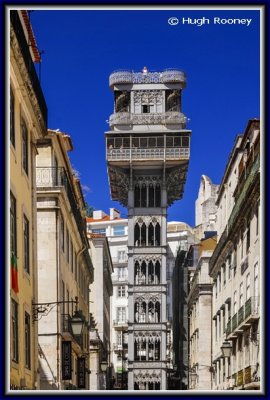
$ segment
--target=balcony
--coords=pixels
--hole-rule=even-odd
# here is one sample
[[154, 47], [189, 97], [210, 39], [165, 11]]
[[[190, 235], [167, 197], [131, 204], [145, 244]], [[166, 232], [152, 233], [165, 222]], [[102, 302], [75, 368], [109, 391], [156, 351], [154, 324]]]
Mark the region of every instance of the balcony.
[[246, 302], [231, 319], [227, 322], [226, 335], [227, 339], [231, 339], [237, 336], [238, 333], [242, 333], [245, 329], [251, 325], [251, 323], [259, 318], [259, 297], [250, 297]]
[[117, 329], [117, 328], [122, 329], [124, 327], [126, 327], [127, 329], [128, 325], [128, 320], [125, 318], [118, 320], [113, 320], [113, 327]]
[[109, 123], [110, 127], [121, 125], [172, 125], [179, 124], [183, 125], [182, 129], [186, 125], [187, 119], [183, 113], [170, 111], [163, 113], [156, 113], [134, 114], [127, 112], [121, 112], [115, 113], [110, 116]]
[[122, 283], [128, 282], [128, 274], [118, 275], [112, 274], [112, 282], [115, 283], [117, 282]]
[[254, 366], [249, 366], [242, 369], [233, 374], [230, 378], [229, 376], [228, 379], [232, 381], [231, 388], [235, 387], [244, 387], [244, 385], [246, 389], [253, 388], [259, 388], [260, 384], [260, 379], [257, 367], [257, 366], [252, 365]]
[[181, 83], [184, 88], [186, 81], [185, 73], [176, 69], [168, 69], [162, 72], [149, 72], [145, 73], [139, 72], [135, 72], [127, 70], [122, 70], [116, 71], [111, 74], [109, 78], [109, 86], [111, 87], [118, 84], [142, 84], [149, 83], [147, 84], [160, 83]]
[[82, 217], [80, 209], [78, 208], [78, 204], [73, 193], [72, 186], [68, 178], [68, 175], [63, 167], [36, 167], [36, 185], [38, 191], [45, 191], [55, 189], [61, 190], [62, 188], [65, 191], [69, 201], [72, 213], [76, 222], [78, 228], [78, 232], [80, 233], [83, 243], [87, 240], [85, 235], [86, 231], [86, 222]]
[[44, 125], [47, 130], [47, 107], [41, 87], [29, 49], [29, 46], [26, 40], [24, 31], [17, 11], [11, 9], [10, 14], [10, 20], [17, 38], [20, 49], [28, 74], [29, 78], [39, 106], [43, 119]]
[[72, 330], [71, 323], [71, 316], [68, 314], [62, 314], [62, 333], [64, 337], [68, 338], [72, 337], [77, 343], [82, 349], [83, 347], [83, 336], [81, 335], [74, 335]]

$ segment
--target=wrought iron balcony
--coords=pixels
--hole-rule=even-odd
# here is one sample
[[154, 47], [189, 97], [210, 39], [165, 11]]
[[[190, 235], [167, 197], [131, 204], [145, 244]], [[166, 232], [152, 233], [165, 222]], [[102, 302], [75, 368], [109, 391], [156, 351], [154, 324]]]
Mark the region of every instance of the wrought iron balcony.
[[47, 107], [43, 93], [41, 87], [29, 49], [29, 46], [26, 40], [24, 31], [17, 11], [11, 9], [10, 14], [10, 20], [17, 38], [20, 48], [24, 62], [28, 72], [29, 77], [31, 84], [36, 96], [38, 103], [44, 122], [45, 126], [47, 130]]
[[67, 333], [72, 336], [73, 339], [78, 343], [81, 348], [83, 347], [83, 339], [82, 335], [74, 335], [72, 330], [71, 323], [71, 316], [68, 314], [62, 314], [62, 332], [63, 334]]
[[125, 70], [116, 71], [111, 74], [109, 78], [109, 84], [111, 88], [113, 85], [122, 84], [142, 84], [149, 83], [147, 84], [160, 83], [180, 83], [184, 86], [186, 82], [186, 78], [184, 72], [180, 71], [176, 69], [168, 69], [161, 72], [150, 72], [144, 73], [140, 72], [136, 72]]
[[248, 177], [247, 178], [241, 186], [241, 191], [239, 192], [239, 196], [237, 197], [236, 202], [232, 211], [228, 222], [228, 227], [230, 231], [232, 228], [239, 213], [243, 207], [243, 205], [247, 198], [248, 194], [249, 191], [252, 186], [257, 178], [257, 173], [259, 172], [260, 162], [260, 158], [258, 154], [257, 156], [249, 171]]
[[237, 332], [241, 332], [247, 328], [251, 324], [253, 320], [259, 319], [259, 297], [252, 297], [247, 300], [243, 306], [241, 306], [237, 313], [233, 315], [233, 317], [228, 321], [226, 329], [226, 335], [228, 339], [237, 336]]
[[172, 125], [179, 124], [183, 125], [182, 127], [186, 126], [187, 119], [183, 113], [177, 112], [169, 111], [164, 113], [156, 113], [134, 114], [127, 112], [121, 112], [115, 113], [110, 116], [109, 123], [110, 127], [121, 125], [146, 125], [150, 124], [157, 125], [155, 124], [164, 125]]
[[83, 219], [72, 189], [71, 183], [70, 183], [66, 172], [63, 167], [36, 167], [36, 186], [39, 191], [44, 191], [58, 188], [59, 189], [64, 188], [70, 204], [71, 209], [83, 242], [84, 243], [86, 239], [86, 223], [85, 219]]

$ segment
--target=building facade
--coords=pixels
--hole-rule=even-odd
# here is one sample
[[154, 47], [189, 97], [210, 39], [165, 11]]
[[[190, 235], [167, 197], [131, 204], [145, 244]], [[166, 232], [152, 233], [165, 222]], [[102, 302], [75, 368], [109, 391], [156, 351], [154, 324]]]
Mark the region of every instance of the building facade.
[[106, 154], [111, 194], [112, 198], [128, 208], [128, 281], [129, 285], [128, 298], [128, 312], [129, 316], [128, 333], [128, 390], [163, 390], [167, 388], [167, 306], [167, 284], [166, 280], [167, 250], [167, 207], [182, 197], [189, 159], [189, 151], [190, 131], [186, 129], [186, 118], [181, 112], [181, 94], [186, 82], [185, 76], [181, 71], [169, 70], [161, 72], [149, 72], [145, 66], [142, 72], [135, 73], [128, 71], [117, 72], [110, 74], [110, 86], [114, 92], [114, 112], [110, 118], [110, 131], [106, 133]]
[[[213, 280], [213, 321], [212, 326], [213, 344], [213, 363], [215, 367], [215, 378], [213, 384], [213, 389], [260, 389], [261, 366], [260, 355], [261, 339], [260, 316], [262, 308], [262, 299], [260, 292], [261, 259], [260, 248], [260, 123], [258, 119], [252, 119], [248, 123], [243, 135], [238, 136], [227, 165], [220, 187], [217, 201], [218, 209], [217, 214], [218, 244], [210, 261], [210, 275]], [[225, 340], [232, 345], [231, 357], [222, 358], [221, 346]]]
[[[90, 364], [91, 368], [90, 385], [90, 390], [104, 390], [109, 389], [110, 377], [110, 368], [104, 373], [101, 369], [101, 363], [106, 362], [108, 367], [110, 366], [111, 348], [111, 297], [113, 293], [112, 278], [113, 267], [108, 242], [105, 235], [97, 233], [88, 233], [90, 248], [90, 252], [95, 271], [95, 279], [90, 286], [90, 294], [91, 314], [95, 323], [94, 329], [91, 329], [90, 342]], [[98, 338], [98, 343], [96, 342]]]
[[16, 11], [10, 10], [10, 17], [10, 152], [10, 219], [9, 223], [10, 233], [9, 247], [10, 251], [10, 305], [9, 319], [10, 339], [10, 366], [10, 390], [25, 389], [33, 390], [39, 388], [37, 326], [33, 324], [32, 301], [37, 301], [37, 235], [36, 212], [36, 189], [35, 168], [36, 146], [37, 141], [46, 135], [47, 125], [47, 108], [35, 69], [34, 62], [40, 61], [32, 28], [26, 11]]
[[[89, 284], [93, 282], [93, 268], [89, 253], [89, 246], [86, 231], [86, 225], [84, 216], [85, 204], [79, 180], [72, 169], [67, 152], [72, 150], [72, 143], [69, 136], [59, 131], [48, 130], [47, 136], [37, 142], [38, 153], [36, 159], [38, 254], [38, 300], [34, 306], [34, 320], [38, 326], [40, 389], [51, 390], [80, 389], [89, 389], [89, 316]], [[84, 322], [82, 333], [77, 336], [72, 330], [72, 318], [77, 310]]]
[[106, 235], [109, 245], [113, 268], [113, 272], [111, 276], [113, 287], [113, 293], [111, 299], [111, 319], [110, 323], [111, 331], [110, 378], [110, 389], [127, 389], [127, 339], [128, 317], [128, 283], [127, 254], [128, 220], [121, 217], [119, 211], [111, 207], [109, 215], [100, 210], [93, 212], [93, 217], [87, 219], [87, 231], [92, 234]]
[[212, 324], [212, 279], [209, 275], [209, 261], [215, 248], [217, 240], [215, 232], [212, 237], [202, 238], [198, 244], [191, 246], [189, 253], [189, 266], [190, 276], [187, 302], [189, 319], [189, 366], [188, 364], [189, 373], [188, 388], [194, 390], [211, 390], [214, 371], [212, 364], [212, 337], [210, 328]]

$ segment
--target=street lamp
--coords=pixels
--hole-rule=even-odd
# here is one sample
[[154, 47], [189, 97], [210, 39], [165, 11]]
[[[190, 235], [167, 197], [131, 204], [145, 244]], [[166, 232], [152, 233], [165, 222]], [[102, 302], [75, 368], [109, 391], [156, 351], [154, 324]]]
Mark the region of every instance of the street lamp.
[[71, 319], [71, 325], [72, 331], [74, 336], [78, 336], [81, 335], [83, 329], [84, 323], [83, 318], [82, 320], [81, 313], [77, 310], [75, 310], [75, 312], [72, 318]]
[[103, 361], [102, 361], [100, 365], [101, 371], [105, 373], [107, 369], [108, 365], [107, 361], [105, 360]]
[[231, 356], [232, 348], [232, 344], [228, 341], [224, 341], [221, 347], [221, 349], [223, 357], [229, 358]]

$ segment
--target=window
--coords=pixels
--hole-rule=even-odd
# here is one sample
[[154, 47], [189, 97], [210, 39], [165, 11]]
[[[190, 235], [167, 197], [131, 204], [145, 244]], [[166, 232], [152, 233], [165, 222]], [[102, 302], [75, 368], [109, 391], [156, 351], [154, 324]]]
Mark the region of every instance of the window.
[[234, 315], [237, 311], [237, 291], [234, 291], [233, 304], [233, 309]]
[[19, 359], [18, 336], [19, 338], [18, 327], [18, 305], [16, 301], [12, 299], [11, 300], [11, 326], [12, 344], [11, 342], [12, 348], [12, 360], [17, 363], [18, 363]]
[[119, 279], [126, 279], [127, 277], [127, 268], [118, 268], [117, 272], [118, 278]]
[[126, 260], [126, 252], [125, 250], [122, 250], [118, 251], [118, 261], [121, 262], [125, 262]]
[[250, 297], [250, 273], [248, 273], [246, 277], [246, 299], [247, 301]]
[[65, 236], [64, 225], [64, 221], [62, 216], [60, 216], [60, 230], [61, 240], [60, 238], [61, 242], [61, 248], [64, 253], [65, 250]]
[[76, 251], [74, 255], [75, 269], [75, 279], [77, 282], [78, 278], [78, 269], [77, 256]]
[[244, 250], [244, 244], [243, 231], [241, 233], [241, 260], [243, 257], [243, 252], [244, 254], [243, 248]]
[[10, 86], [10, 140], [14, 147], [15, 147], [15, 100], [12, 88]]
[[125, 286], [118, 286], [117, 291], [118, 298], [119, 297], [125, 297], [126, 293]]
[[258, 263], [256, 263], [254, 267], [254, 293], [256, 300], [259, 295], [259, 282], [258, 271], [259, 273], [258, 268]]
[[226, 322], [225, 317], [225, 308], [223, 308], [223, 315], [222, 313], [223, 321], [223, 333], [227, 332], [226, 331], [226, 324], [225, 320]]
[[29, 222], [26, 216], [24, 214], [23, 221], [23, 231], [24, 249], [24, 269], [29, 275], [30, 269], [30, 261], [29, 263], [30, 258], [30, 254], [29, 243], [30, 243], [29, 236]]
[[150, 113], [150, 105], [143, 104], [142, 107], [142, 113]]
[[69, 233], [67, 228], [66, 231], [66, 256], [68, 264], [69, 262], [69, 250], [70, 252], [69, 247], [70, 247], [69, 244]]
[[122, 323], [126, 322], [126, 307], [117, 307], [116, 311], [117, 321], [118, 323]]
[[22, 165], [24, 170], [27, 175], [28, 173], [28, 133], [25, 121], [22, 119], [21, 129], [22, 135]]
[[250, 247], [250, 221], [249, 221], [247, 226], [246, 239], [246, 252], [247, 254]]
[[219, 292], [221, 292], [221, 273], [219, 273], [218, 276], [218, 280]]
[[228, 263], [228, 279], [232, 278], [231, 277], [231, 257], [232, 259], [231, 255], [232, 254], [230, 254], [227, 259]]
[[31, 345], [30, 328], [30, 316], [26, 311], [25, 313], [25, 367], [29, 369], [31, 368]]
[[226, 283], [226, 263], [224, 263], [222, 268], [223, 274], [223, 284], [225, 287]]
[[17, 253], [17, 228], [16, 209], [16, 200], [12, 193], [10, 193], [10, 250], [15, 256]]
[[239, 301], [239, 307], [242, 307], [243, 305], [243, 281], [240, 285]]
[[101, 228], [99, 229], [92, 229], [92, 233], [100, 234], [104, 234], [105, 236], [106, 232], [106, 229], [105, 228]]
[[123, 226], [117, 226], [113, 227], [113, 235], [116, 236], [121, 236], [125, 235], [125, 227]]

